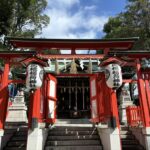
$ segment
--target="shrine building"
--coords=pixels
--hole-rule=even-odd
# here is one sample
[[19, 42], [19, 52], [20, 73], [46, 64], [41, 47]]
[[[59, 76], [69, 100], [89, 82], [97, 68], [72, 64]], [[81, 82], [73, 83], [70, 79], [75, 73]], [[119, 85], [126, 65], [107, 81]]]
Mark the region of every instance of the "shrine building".
[[[5, 44], [8, 50], [0, 50], [0, 57], [2, 64], [0, 74], [0, 138], [0, 149], [3, 150], [84, 150], [150, 150], [150, 52], [147, 50], [133, 50], [135, 42], [140, 38], [100, 39], [55, 39], [21, 38], [5, 37]], [[62, 54], [63, 51], [71, 53]], [[82, 50], [83, 54], [79, 54]]]

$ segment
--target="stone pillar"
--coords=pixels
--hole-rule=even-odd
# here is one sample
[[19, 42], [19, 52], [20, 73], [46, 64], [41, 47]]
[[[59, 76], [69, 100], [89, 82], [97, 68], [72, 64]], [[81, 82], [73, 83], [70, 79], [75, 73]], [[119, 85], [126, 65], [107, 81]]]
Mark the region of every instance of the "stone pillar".
[[4, 134], [4, 130], [2, 129], [0, 129], [0, 150], [2, 147], [2, 138]]
[[25, 104], [24, 100], [24, 96], [21, 92], [21, 94], [17, 94], [19, 95], [15, 96], [14, 103], [13, 101], [11, 106], [9, 106], [8, 111], [8, 115], [6, 119], [6, 122], [26, 122], [26, 123], [28, 122], [27, 115], [27, 106]]
[[37, 150], [43, 150], [45, 145], [46, 140], [48, 135], [48, 130], [49, 129], [45, 128], [45, 124], [43, 123], [38, 123], [38, 126], [37, 127], [33, 129], [29, 129], [28, 132], [27, 148], [27, 150], [34, 150], [32, 149]]
[[8, 77], [10, 68], [9, 59], [6, 59], [5, 62], [4, 69], [1, 81], [0, 92], [0, 148], [1, 150], [2, 138], [4, 134], [4, 126], [6, 118], [7, 109], [8, 103]]
[[142, 130], [143, 136], [144, 134], [145, 144], [146, 150], [150, 150], [150, 127], [145, 127], [147, 128], [143, 128]]
[[108, 127], [104, 127], [100, 125], [98, 127], [98, 131], [102, 142], [103, 148], [106, 150], [122, 150], [121, 145], [119, 130], [119, 128], [117, 127], [113, 129], [114, 128]]

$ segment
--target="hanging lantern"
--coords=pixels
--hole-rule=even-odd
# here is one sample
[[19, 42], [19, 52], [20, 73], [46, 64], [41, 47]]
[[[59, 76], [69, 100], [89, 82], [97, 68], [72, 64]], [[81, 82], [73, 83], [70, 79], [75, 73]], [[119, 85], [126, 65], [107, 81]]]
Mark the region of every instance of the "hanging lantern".
[[32, 90], [34, 90], [41, 87], [43, 82], [43, 78], [44, 74], [43, 67], [37, 64], [29, 64], [27, 68], [27, 71], [26, 84], [27, 89]]
[[92, 63], [91, 58], [89, 61], [88, 71], [91, 75], [92, 73]]
[[74, 59], [73, 60], [71, 63], [70, 73], [73, 74], [77, 74], [77, 66]]
[[121, 67], [117, 64], [110, 64], [106, 66], [105, 69], [105, 73], [106, 83], [108, 87], [115, 89], [119, 88], [122, 84], [122, 76]]
[[55, 70], [56, 74], [59, 74], [60, 73], [59, 66], [57, 59], [55, 61]]

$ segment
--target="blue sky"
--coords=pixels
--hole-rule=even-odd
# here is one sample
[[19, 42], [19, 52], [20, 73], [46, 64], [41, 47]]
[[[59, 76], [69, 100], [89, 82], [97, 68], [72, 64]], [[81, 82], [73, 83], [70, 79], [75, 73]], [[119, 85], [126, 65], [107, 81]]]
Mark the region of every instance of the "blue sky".
[[43, 30], [42, 35], [40, 35], [40, 37], [47, 38], [90, 38], [94, 39], [96, 38], [100, 38], [105, 34], [102, 32], [104, 24], [107, 22], [109, 17], [113, 16], [125, 10], [124, 9], [126, 4], [126, 0], [48, 0], [48, 6], [45, 12], [50, 18], [50, 24], [44, 29]]

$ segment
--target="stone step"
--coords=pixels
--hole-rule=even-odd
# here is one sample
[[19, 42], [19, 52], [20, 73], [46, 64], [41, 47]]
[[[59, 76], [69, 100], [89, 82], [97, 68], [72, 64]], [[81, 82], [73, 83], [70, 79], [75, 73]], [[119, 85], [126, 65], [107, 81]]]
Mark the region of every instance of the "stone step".
[[122, 131], [129, 131], [129, 127], [124, 126], [119, 129]]
[[46, 145], [47, 146], [76, 146], [91, 145], [100, 145], [100, 141], [98, 140], [67, 140], [65, 141], [48, 141]]
[[27, 132], [28, 128], [25, 124], [24, 127], [22, 124], [21, 126], [15, 125], [17, 126], [13, 125], [8, 125], [10, 126], [5, 126], [6, 131], [8, 128], [8, 130], [12, 129], [13, 130], [14, 129], [15, 131], [15, 129], [19, 131], [19, 130], [23, 130], [21, 131], [26, 130]]
[[27, 136], [28, 132], [24, 131], [19, 131], [15, 133], [15, 136]]
[[123, 150], [144, 150], [142, 146], [141, 147], [138, 141], [137, 141], [135, 137], [132, 133], [131, 130], [130, 132], [128, 127], [125, 127], [121, 128], [121, 130], [120, 135], [121, 133], [120, 137], [121, 135], [122, 149]]
[[144, 148], [142, 146], [138, 145], [123, 145], [122, 148], [122, 150], [144, 150]]
[[94, 131], [67, 131], [69, 130], [65, 131], [55, 131], [51, 130], [53, 131], [49, 131], [49, 135], [92, 135], [90, 134], [94, 135], [99, 133], [96, 131], [92, 132]]
[[4, 134], [10, 134], [16, 132], [16, 129], [5, 129], [4, 132]]
[[11, 124], [10, 122], [9, 126], [10, 124], [13, 128], [15, 124], [16, 125], [21, 125], [21, 126], [15, 128], [7, 129], [6, 130], [10, 131], [8, 132], [12, 131], [13, 133], [12, 132], [12, 137], [10, 139], [7, 143], [5, 148], [3, 149], [6, 150], [26, 150], [27, 134], [28, 128], [26, 127], [22, 127], [22, 125], [24, 123], [20, 123], [16, 124], [14, 122]]
[[19, 132], [24, 132], [22, 131], [27, 132], [28, 130], [28, 128], [24, 127], [20, 127], [22, 128], [17, 128], [18, 133]]
[[27, 108], [26, 107], [22, 105], [23, 106], [16, 106], [18, 105], [14, 106], [13, 105], [8, 108], [11, 114], [12, 112], [10, 111], [16, 111], [16, 113], [20, 112], [21, 111], [25, 111]]
[[94, 129], [95, 128], [87, 127], [64, 127], [60, 126], [62, 127], [55, 127], [49, 130], [58, 131], [93, 131]]
[[[27, 130], [26, 131], [28, 130], [27, 126], [8, 126], [4, 128], [7, 129], [5, 130], [10, 129], [23, 130]], [[22, 129], [22, 128], [23, 128], [24, 129]]]
[[93, 136], [87, 135], [82, 135], [78, 136], [48, 136], [47, 140], [86, 140], [90, 139], [95, 140], [100, 140], [100, 137], [97, 135], [91, 135]]
[[102, 146], [94, 146], [88, 145], [90, 146], [46, 146], [45, 150], [102, 150]]
[[89, 124], [87, 125], [92, 125], [92, 124], [89, 119], [56, 119], [56, 123], [54, 123], [58, 126], [59, 125], [65, 125], [69, 124], [73, 125], [74, 124], [79, 125], [80, 124], [85, 125]]
[[27, 127], [27, 123], [25, 122], [6, 122], [5, 125], [9, 125], [13, 126], [11, 125], [15, 126], [19, 126], [26, 125]]
[[3, 149], [5, 150], [26, 150], [26, 147], [7, 147], [5, 148]]
[[26, 141], [13, 141], [15, 142], [9, 142], [7, 145], [8, 147], [12, 146], [10, 147], [25, 147], [26, 145]]
[[135, 139], [135, 136], [131, 134], [132, 135], [120, 135], [121, 137], [121, 139], [129, 139], [127, 140], [131, 139]]
[[10, 139], [13, 141], [26, 141], [27, 139], [27, 137], [25, 136], [15, 136]]
[[125, 134], [128, 135], [133, 134], [131, 133], [133, 132], [124, 130], [122, 131], [121, 129], [120, 133], [121, 135]]
[[138, 144], [140, 143], [136, 140], [130, 140], [132, 139], [128, 140], [124, 139], [123, 141], [122, 139], [122, 144], [125, 145], [133, 145]]

